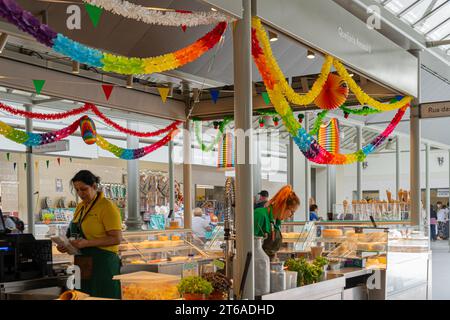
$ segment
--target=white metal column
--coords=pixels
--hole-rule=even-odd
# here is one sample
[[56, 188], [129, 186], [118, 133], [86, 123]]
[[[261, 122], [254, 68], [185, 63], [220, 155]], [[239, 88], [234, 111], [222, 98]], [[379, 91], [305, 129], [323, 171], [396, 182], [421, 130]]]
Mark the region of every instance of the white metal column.
[[[133, 231], [134, 230], [140, 230], [142, 222], [140, 215], [140, 211], [139, 182], [139, 160], [127, 160], [127, 210], [128, 214], [126, 222], [127, 230]], [[127, 135], [127, 148], [132, 149], [139, 148], [139, 138], [131, 135]], [[128, 129], [138, 130], [137, 123], [131, 121], [127, 121]]]
[[[305, 158], [305, 200], [304, 198], [305, 204], [305, 221], [309, 221], [309, 200], [311, 197], [311, 164], [309, 160]], [[310, 120], [311, 114], [308, 112], [305, 113], [304, 123], [304, 127], [307, 132], [309, 132]]]
[[[427, 235], [429, 235], [428, 228], [429, 230], [430, 212], [431, 199], [430, 192], [430, 146], [427, 142], [426, 147], [426, 177], [425, 175], [426, 181], [426, 187], [425, 202], [424, 204], [426, 213], [426, 217], [425, 221], [421, 217], [421, 225], [424, 229]], [[427, 224], [424, 224], [426, 220]]]
[[175, 193], [174, 186], [174, 163], [173, 159], [174, 149], [174, 145], [173, 141], [170, 141], [168, 145], [169, 161], [169, 208], [170, 210], [174, 210], [174, 202], [175, 196], [174, 191]]
[[[26, 160], [27, 168], [26, 175], [27, 189], [26, 187], [27, 193], [27, 220], [28, 233], [35, 234], [35, 229], [34, 222], [35, 224], [34, 207], [34, 176], [35, 172], [34, 163], [34, 159], [32, 147], [26, 147]], [[31, 118], [26, 118], [26, 132], [33, 132], [33, 122]], [[31, 105], [26, 105], [26, 111], [31, 113]]]
[[291, 135], [289, 135], [289, 139], [287, 157], [288, 157], [287, 162], [288, 167], [287, 168], [288, 180], [288, 184], [294, 187], [294, 155], [293, 157], [294, 151], [294, 143], [293, 139]]
[[191, 122], [188, 118], [184, 124], [183, 143], [183, 186], [184, 208], [184, 229], [192, 229], [192, 173], [191, 148], [191, 139], [190, 130]]
[[414, 227], [420, 225], [421, 209], [421, 158], [420, 160], [421, 152], [421, 127], [419, 114], [420, 104], [420, 87], [421, 77], [420, 73], [421, 67], [421, 51], [411, 51], [417, 58], [419, 63], [418, 66], [418, 97], [414, 100], [410, 110], [410, 177], [411, 199], [411, 222]]
[[397, 136], [396, 143], [396, 190], [395, 197], [397, 197], [399, 193], [400, 187], [400, 159], [401, 155], [400, 144], [400, 138], [401, 137]]
[[[252, 139], [246, 135], [245, 139], [237, 139], [236, 148], [236, 166], [236, 206], [235, 214], [236, 236], [236, 254], [233, 266], [234, 276], [234, 285], [235, 295], [239, 293], [240, 284], [243, 278], [247, 257], [250, 253], [251, 257], [246, 279], [245, 285], [241, 299], [254, 299], [254, 262], [253, 255], [254, 249], [253, 245], [254, 241], [253, 222], [253, 183], [251, 158], [252, 146]], [[235, 127], [238, 134], [247, 133], [252, 127], [252, 68], [251, 45], [251, 34], [252, 0], [243, 0], [243, 19], [237, 21], [233, 32], [234, 66], [235, 106], [234, 114], [235, 120]], [[243, 140], [245, 145], [241, 145]]]
[[[363, 199], [362, 184], [362, 163], [358, 161], [357, 164], [357, 200], [360, 201]], [[362, 142], [363, 138], [362, 133], [362, 129], [361, 125], [356, 127], [357, 133], [357, 150], [361, 150], [362, 148]]]

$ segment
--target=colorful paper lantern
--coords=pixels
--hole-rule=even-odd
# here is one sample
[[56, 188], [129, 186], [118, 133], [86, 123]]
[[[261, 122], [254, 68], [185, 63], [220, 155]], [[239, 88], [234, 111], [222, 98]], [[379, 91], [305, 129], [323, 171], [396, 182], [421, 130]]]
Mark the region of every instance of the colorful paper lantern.
[[338, 108], [346, 102], [349, 93], [349, 89], [347, 83], [339, 76], [335, 74], [330, 73], [326, 82], [321, 92], [318, 97], [314, 101], [316, 105], [322, 109], [331, 110]]
[[318, 137], [318, 141], [321, 146], [326, 150], [331, 153], [339, 153], [340, 145], [340, 132], [339, 123], [338, 119], [333, 118], [326, 124], [320, 126]]
[[224, 170], [232, 170], [235, 166], [235, 146], [234, 135], [230, 132], [226, 132], [222, 137], [219, 143], [218, 162], [217, 168]]
[[84, 116], [80, 121], [80, 128], [82, 137], [85, 143], [89, 145], [95, 144], [97, 141], [97, 135], [95, 123], [87, 116]]

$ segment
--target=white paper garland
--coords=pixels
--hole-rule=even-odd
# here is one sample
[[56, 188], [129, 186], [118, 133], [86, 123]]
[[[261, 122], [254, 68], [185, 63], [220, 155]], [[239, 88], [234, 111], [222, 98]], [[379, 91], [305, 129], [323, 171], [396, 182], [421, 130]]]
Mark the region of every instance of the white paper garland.
[[233, 22], [235, 19], [219, 12], [197, 12], [187, 13], [172, 11], [164, 11], [151, 9], [122, 0], [83, 0], [84, 2], [104, 9], [105, 10], [124, 17], [144, 22], [143, 23], [166, 26], [182, 26], [193, 27], [201, 25], [205, 25], [216, 24], [220, 22]]

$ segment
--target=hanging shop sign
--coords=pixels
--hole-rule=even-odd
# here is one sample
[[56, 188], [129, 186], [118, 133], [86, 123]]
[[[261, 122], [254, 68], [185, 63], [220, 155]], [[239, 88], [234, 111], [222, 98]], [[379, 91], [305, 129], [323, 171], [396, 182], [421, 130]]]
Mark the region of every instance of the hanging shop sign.
[[294, 0], [259, 0], [257, 6], [257, 14], [264, 22], [299, 41], [335, 57], [353, 69], [357, 70], [369, 78], [412, 96], [417, 96], [418, 80], [418, 62], [415, 57], [375, 30], [369, 29], [365, 22], [359, 19], [334, 2], [327, 0], [304, 1]]
[[431, 118], [450, 117], [450, 101], [444, 101], [446, 102], [441, 102], [429, 103], [421, 104], [420, 109], [420, 118], [424, 119]]
[[68, 140], [61, 140], [53, 143], [42, 145], [40, 145], [32, 147], [33, 153], [41, 154], [53, 152], [60, 152], [69, 151], [70, 149], [70, 141]]
[[450, 189], [438, 189], [437, 192], [437, 197], [440, 198], [448, 198], [450, 197], [449, 190]]

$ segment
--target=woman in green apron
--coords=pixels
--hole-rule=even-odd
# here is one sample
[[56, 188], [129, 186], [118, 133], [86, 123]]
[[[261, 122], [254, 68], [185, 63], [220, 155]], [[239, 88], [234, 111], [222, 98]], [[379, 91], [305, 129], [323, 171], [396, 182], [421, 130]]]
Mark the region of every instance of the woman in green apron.
[[[81, 271], [81, 291], [95, 297], [104, 298], [120, 299], [121, 294], [119, 281], [113, 280], [114, 276], [120, 274], [121, 263], [118, 254], [118, 247], [122, 239], [121, 228], [122, 223], [119, 209], [109, 200], [104, 197], [103, 193], [98, 191], [99, 178], [89, 171], [83, 170], [76, 174], [71, 181], [74, 188], [82, 201], [77, 207], [72, 221], [69, 226], [67, 236], [71, 239], [70, 243], [80, 251], [80, 254], [75, 256], [75, 264], [79, 266]], [[66, 248], [58, 246], [59, 252], [66, 252]]]

